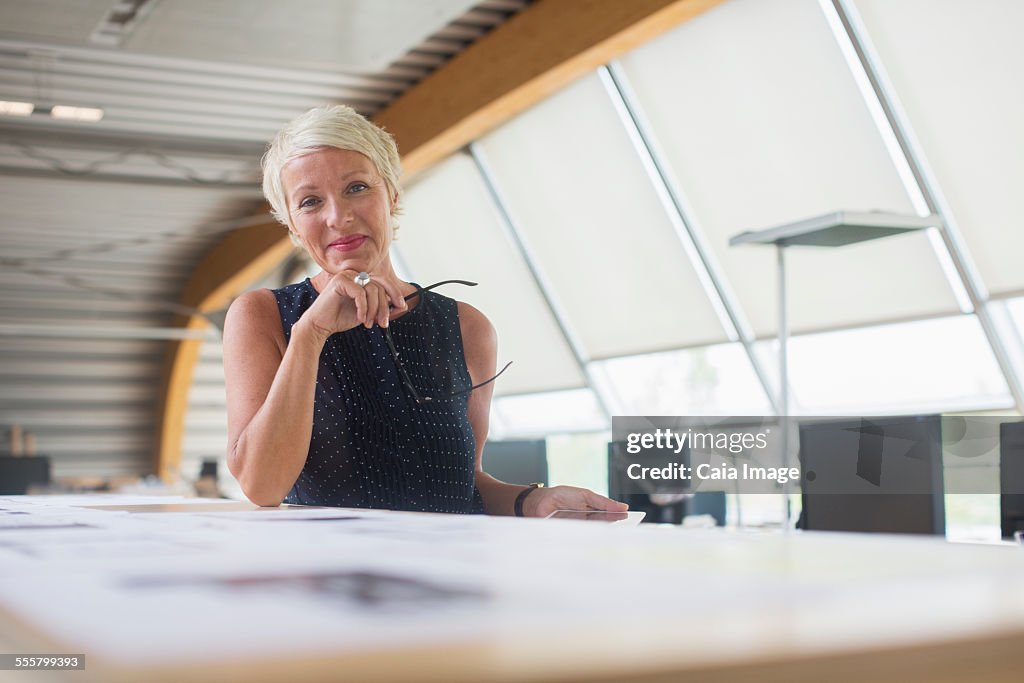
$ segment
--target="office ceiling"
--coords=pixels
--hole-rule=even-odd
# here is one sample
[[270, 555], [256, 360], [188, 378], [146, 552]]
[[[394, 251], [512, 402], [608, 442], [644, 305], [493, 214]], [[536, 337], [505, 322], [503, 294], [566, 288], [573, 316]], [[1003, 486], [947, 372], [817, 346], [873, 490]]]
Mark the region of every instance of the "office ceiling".
[[432, 36], [472, 8], [474, 0], [295, 0], [290, 2], [219, 0], [81, 0], [71, 3], [61, 0], [17, 0], [5, 4], [5, 33], [23, 40], [59, 44], [68, 47], [116, 46], [124, 53], [237, 64], [322, 70], [330, 67], [348, 72], [380, 73], [407, 55], [412, 46], [459, 50], [462, 40], [475, 37], [471, 26], [448, 28], [442, 36]]
[[[56, 457], [60, 474], [101, 470], [128, 474], [149, 471], [162, 359], [175, 305], [187, 276], [202, 255], [233, 228], [264, 219], [257, 162], [266, 142], [283, 123], [318, 103], [343, 102], [371, 116], [470, 43], [525, 6], [526, 0], [70, 0], [1, 0], [0, 5], [0, 101], [33, 103], [36, 111], [28, 116], [0, 116], [0, 430], [15, 422], [37, 435], [41, 447]], [[55, 105], [104, 109], [98, 122], [54, 118], [50, 113]], [[209, 400], [223, 414], [223, 396], [219, 388]]]

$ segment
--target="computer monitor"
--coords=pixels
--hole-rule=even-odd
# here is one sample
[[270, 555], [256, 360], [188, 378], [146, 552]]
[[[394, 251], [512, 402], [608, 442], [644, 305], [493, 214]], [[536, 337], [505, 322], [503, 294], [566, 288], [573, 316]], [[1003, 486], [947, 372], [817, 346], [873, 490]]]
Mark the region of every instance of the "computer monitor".
[[1024, 421], [1000, 424], [1000, 503], [1001, 529], [1003, 538], [1013, 538], [1013, 534], [1018, 531], [1024, 531]]
[[843, 420], [801, 424], [800, 429], [800, 459], [802, 475], [802, 500], [801, 527], [810, 530], [928, 534], [945, 534], [941, 428], [941, 415]]
[[26, 494], [30, 486], [37, 485], [44, 485], [50, 483], [50, 459], [45, 456], [0, 456], [0, 495], [15, 495]]
[[692, 497], [685, 501], [684, 516], [709, 515], [714, 521], [716, 526], [726, 526], [727, 506], [726, 493], [722, 491], [696, 492]]
[[483, 470], [503, 482], [524, 485], [532, 483], [548, 484], [548, 466], [546, 454], [546, 440], [522, 440], [488, 441], [485, 445], [482, 457]]

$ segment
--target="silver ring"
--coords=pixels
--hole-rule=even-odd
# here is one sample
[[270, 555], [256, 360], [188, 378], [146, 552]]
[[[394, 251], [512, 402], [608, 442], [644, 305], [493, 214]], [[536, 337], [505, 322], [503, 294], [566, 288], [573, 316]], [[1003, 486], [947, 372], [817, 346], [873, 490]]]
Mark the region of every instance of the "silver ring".
[[354, 278], [354, 282], [361, 287], [365, 287], [369, 283], [371, 279], [369, 274], [365, 271], [360, 273]]

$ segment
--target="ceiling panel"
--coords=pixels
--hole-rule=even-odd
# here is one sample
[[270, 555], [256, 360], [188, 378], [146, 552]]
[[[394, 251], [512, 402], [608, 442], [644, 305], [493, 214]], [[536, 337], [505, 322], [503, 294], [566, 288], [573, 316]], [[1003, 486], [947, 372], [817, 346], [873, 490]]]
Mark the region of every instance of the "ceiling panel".
[[[261, 64], [299, 68], [331, 66], [340, 70], [381, 71], [400, 58], [414, 45], [425, 43], [474, 5], [476, 0], [290, 0], [286, 4], [275, 0], [175, 0], [171, 2], [141, 1], [133, 19], [118, 28], [116, 39], [123, 51], [247, 64]], [[97, 37], [97, 29], [123, 4], [115, 0], [6, 0], [0, 7], [0, 23], [5, 33], [25, 39], [80, 45], [113, 42]], [[437, 48], [460, 50], [462, 40], [474, 40], [474, 32], [449, 32], [435, 41], [455, 42], [454, 47], [442, 45]]]
[[63, 0], [5, 0], [0, 5], [0, 25], [4, 33], [34, 39], [43, 39], [56, 42], [79, 43], [87, 41], [92, 32], [118, 2], [118, 0], [77, 0], [70, 2]]
[[511, 359], [515, 364], [497, 381], [496, 394], [505, 394], [580, 387], [585, 383], [569, 348], [519, 252], [503, 231], [498, 214], [471, 159], [461, 154], [450, 158], [419, 178], [407, 191], [405, 201], [406, 210], [395, 246], [411, 277], [422, 285], [453, 278], [479, 282], [479, 287], [446, 286], [441, 293], [474, 305], [488, 317], [497, 330], [499, 347], [499, 367]]
[[[913, 214], [913, 208], [816, 0], [735, 0], [722, 4], [627, 55], [621, 62], [679, 187], [693, 209], [696, 226], [704, 236], [758, 336], [774, 335], [776, 327], [776, 256], [771, 247], [728, 247], [729, 238], [743, 231], [764, 229], [837, 210], [887, 210]], [[959, 308], [928, 238], [921, 233], [838, 249], [790, 249], [787, 253], [790, 321], [794, 332], [958, 312]]]
[[[379, 71], [401, 58], [411, 46], [422, 43], [475, 4], [475, 0], [291, 0], [249, 0], [242, 2], [227, 0], [177, 0], [155, 4], [123, 44], [130, 51], [222, 61], [251, 63], [299, 68], [329, 64], [341, 70]], [[457, 43], [449, 48], [457, 52], [462, 46]]]
[[1024, 65], [1024, 48], [1019, 33], [1024, 21], [1024, 4], [1015, 0], [989, 0], [967, 3], [950, 0], [859, 0], [855, 4], [925, 154], [927, 161], [987, 287], [996, 295], [1024, 291], [1024, 275], [1019, 256], [1024, 250], [1024, 230], [1019, 198], [1024, 179], [1024, 89], [1020, 86]]
[[722, 326], [654, 190], [600, 80], [594, 73], [550, 97], [479, 140], [479, 145], [538, 266], [590, 359], [724, 341]]

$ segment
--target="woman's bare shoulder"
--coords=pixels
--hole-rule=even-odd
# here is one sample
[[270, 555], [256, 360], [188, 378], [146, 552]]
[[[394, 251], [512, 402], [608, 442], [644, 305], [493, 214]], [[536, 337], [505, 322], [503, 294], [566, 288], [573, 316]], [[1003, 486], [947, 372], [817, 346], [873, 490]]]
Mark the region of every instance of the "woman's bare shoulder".
[[245, 292], [238, 296], [231, 304], [228, 311], [228, 316], [242, 317], [259, 316], [265, 316], [271, 313], [279, 317], [274, 293], [268, 289], [262, 288]]
[[492, 344], [496, 344], [496, 331], [489, 319], [478, 309], [467, 303], [458, 301], [458, 312], [461, 330], [465, 340], [478, 340]]
[[497, 335], [494, 327], [484, 314], [471, 305], [463, 302], [458, 302], [458, 311], [465, 358], [472, 377], [475, 382], [482, 381], [481, 377], [490, 376], [493, 372], [497, 355]]
[[224, 341], [226, 345], [237, 339], [244, 339], [247, 343], [258, 337], [271, 339], [283, 349], [284, 343], [282, 324], [274, 293], [268, 289], [257, 289], [243, 293], [233, 301], [228, 310], [224, 325]]

